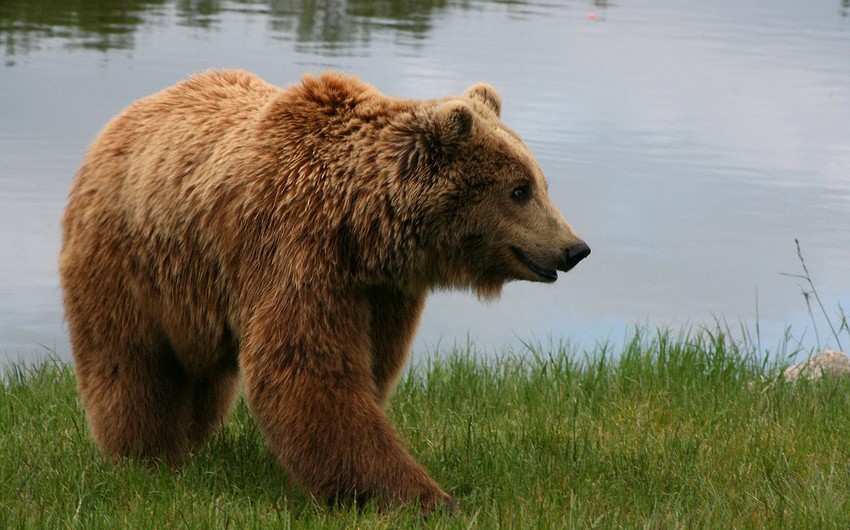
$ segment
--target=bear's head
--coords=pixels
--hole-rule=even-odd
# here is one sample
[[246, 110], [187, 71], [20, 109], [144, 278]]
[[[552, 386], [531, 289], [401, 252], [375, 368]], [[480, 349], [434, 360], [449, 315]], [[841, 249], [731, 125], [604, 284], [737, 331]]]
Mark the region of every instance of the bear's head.
[[590, 254], [590, 248], [574, 231], [549, 199], [547, 182], [536, 160], [517, 134], [503, 124], [500, 117], [501, 99], [494, 87], [481, 83], [472, 86], [460, 97], [428, 102], [410, 118], [408, 133], [417, 140], [410, 143], [402, 158], [409, 177], [415, 179], [428, 189], [428, 239], [432, 244], [437, 283], [445, 287], [471, 288], [484, 298], [497, 296], [505, 282], [515, 280], [554, 282], [557, 278], [557, 270], [568, 271]]

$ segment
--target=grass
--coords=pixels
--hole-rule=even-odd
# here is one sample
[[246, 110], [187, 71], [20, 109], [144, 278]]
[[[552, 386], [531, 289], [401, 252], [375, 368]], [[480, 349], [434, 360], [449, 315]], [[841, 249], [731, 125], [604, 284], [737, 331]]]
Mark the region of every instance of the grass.
[[729, 339], [723, 332], [705, 330], [686, 333], [637, 331], [620, 352], [601, 347], [590, 355], [579, 355], [562, 346], [533, 347], [527, 352], [478, 359], [471, 349], [434, 356], [412, 368], [398, 386], [389, 414], [415, 456], [458, 501], [464, 512], [418, 523], [414, 514], [404, 510], [379, 515], [372, 507], [330, 509], [317, 505], [276, 466], [242, 401], [220, 435], [178, 471], [126, 462], [114, 466], [99, 456], [88, 431], [69, 367], [56, 362], [7, 370], [0, 392], [0, 526], [50, 528], [395, 528], [417, 525], [439, 528], [850, 528], [850, 380], [832, 379], [792, 384], [774, 376], [779, 367]]

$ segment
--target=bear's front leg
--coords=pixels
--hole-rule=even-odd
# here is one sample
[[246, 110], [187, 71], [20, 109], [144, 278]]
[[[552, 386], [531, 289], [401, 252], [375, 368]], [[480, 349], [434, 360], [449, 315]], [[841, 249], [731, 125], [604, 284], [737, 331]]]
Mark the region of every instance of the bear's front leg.
[[288, 471], [316, 497], [327, 501], [376, 499], [381, 507], [397, 502], [418, 502], [424, 514], [454, 506], [454, 502], [407, 452], [377, 400], [371, 367], [369, 332], [363, 323], [368, 321], [369, 305], [346, 307], [342, 302], [320, 314], [312, 313], [301, 304], [294, 315], [285, 303], [257, 305], [244, 339], [240, 358], [250, 405], [271, 449]]
[[378, 403], [385, 408], [408, 359], [412, 343], [425, 303], [426, 293], [408, 293], [388, 287], [374, 287], [368, 291], [367, 295], [371, 311], [370, 332], [372, 355], [372, 371]]

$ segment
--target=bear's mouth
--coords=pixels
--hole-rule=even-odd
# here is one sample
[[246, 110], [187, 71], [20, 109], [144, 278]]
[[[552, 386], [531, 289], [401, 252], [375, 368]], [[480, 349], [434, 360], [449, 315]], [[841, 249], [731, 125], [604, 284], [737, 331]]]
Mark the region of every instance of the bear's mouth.
[[515, 246], [511, 245], [510, 248], [518, 259], [521, 262], [531, 271], [548, 282], [553, 282], [557, 280], [557, 271], [552, 269], [547, 269], [537, 263], [523, 250]]

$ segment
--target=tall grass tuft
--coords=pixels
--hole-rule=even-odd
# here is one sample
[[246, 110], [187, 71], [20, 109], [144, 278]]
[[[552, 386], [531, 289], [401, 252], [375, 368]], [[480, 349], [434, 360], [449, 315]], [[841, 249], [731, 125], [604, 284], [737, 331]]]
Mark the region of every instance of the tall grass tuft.
[[783, 275], [803, 280], [809, 289], [801, 286], [801, 293], [805, 301], [815, 335], [818, 350], [822, 350], [820, 335], [812, 306], [812, 299], [816, 303], [830, 330], [832, 336], [835, 341], [838, 348], [843, 351], [840, 335], [843, 331], [850, 337], [850, 327], [848, 327], [846, 314], [842, 306], [838, 304], [839, 323], [837, 328], [833, 323], [830, 315], [823, 304], [805, 261], [799, 240], [794, 238], [797, 255], [801, 265], [802, 270], [802, 274], [782, 273]]
[[372, 506], [329, 509], [314, 503], [273, 461], [243, 401], [221, 433], [179, 471], [146, 468], [132, 461], [112, 465], [97, 454], [79, 405], [70, 368], [57, 363], [7, 369], [0, 391], [0, 522], [3, 527], [113, 528], [118, 527], [326, 528], [331, 527], [399, 528], [416, 524], [438, 528], [667, 528], [850, 527], [850, 383], [842, 379], [792, 384], [775, 377], [780, 362], [761, 357], [747, 342], [736, 342], [721, 328], [679, 331], [637, 329], [620, 350], [604, 344], [582, 355], [564, 343], [526, 344], [526, 351], [481, 356], [470, 346], [420, 360], [404, 375], [388, 412], [415, 457], [457, 498], [464, 512], [454, 516], [436, 516], [421, 524], [414, 513], [403, 509], [379, 515]]

